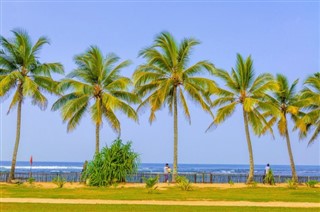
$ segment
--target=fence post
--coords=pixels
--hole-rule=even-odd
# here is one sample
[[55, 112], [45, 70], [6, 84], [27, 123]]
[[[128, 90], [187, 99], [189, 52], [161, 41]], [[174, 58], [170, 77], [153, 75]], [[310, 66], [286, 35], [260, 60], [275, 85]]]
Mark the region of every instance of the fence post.
[[197, 178], [196, 174], [194, 174], [194, 183], [196, 183], [196, 178]]
[[212, 173], [210, 173], [210, 182], [211, 184], [213, 179], [212, 178]]

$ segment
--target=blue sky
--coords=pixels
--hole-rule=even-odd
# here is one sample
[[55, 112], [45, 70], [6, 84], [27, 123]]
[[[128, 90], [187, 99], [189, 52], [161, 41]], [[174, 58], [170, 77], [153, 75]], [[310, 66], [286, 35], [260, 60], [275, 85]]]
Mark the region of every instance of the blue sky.
[[[178, 41], [186, 37], [193, 37], [201, 41], [201, 45], [195, 46], [190, 63], [205, 59], [212, 61], [217, 67], [229, 70], [235, 65], [236, 54], [239, 53], [246, 57], [251, 54], [257, 74], [268, 72], [273, 74], [280, 73], [285, 74], [291, 82], [299, 78], [299, 90], [307, 76], [319, 71], [319, 23], [320, 3], [316, 1], [273, 1], [268, 3], [261, 1], [230, 1], [226, 2], [216, 1], [177, 1], [173, 2], [159, 1], [57, 1], [1, 1], [1, 36], [12, 37], [10, 30], [17, 28], [26, 29], [34, 41], [42, 35], [48, 36], [52, 44], [44, 47], [40, 54], [40, 62], [61, 62], [68, 74], [75, 66], [73, 59], [74, 55], [84, 52], [90, 45], [96, 45], [105, 53], [114, 52], [123, 59], [130, 59], [134, 64], [123, 70], [123, 75], [130, 76], [143, 59], [137, 57], [139, 50], [150, 45], [157, 34], [164, 30], [172, 33]], [[45, 112], [30, 104], [28, 100], [24, 102], [22, 113], [22, 125], [20, 146], [18, 154], [18, 161], [28, 160], [32, 154], [34, 161], [83, 161], [92, 158], [95, 146], [95, 129], [88, 113], [72, 133], [67, 133], [59, 113], [50, 111], [51, 105], [58, 98], [48, 95], [49, 106]], [[206, 128], [212, 122], [211, 118], [190, 100], [192, 122], [191, 126], [179, 113], [179, 163], [236, 164], [248, 164], [248, 155], [242, 118], [242, 114], [238, 111], [215, 130], [205, 133]], [[120, 115], [122, 126], [121, 138], [125, 141], [131, 140], [135, 151], [141, 154], [141, 162], [173, 163], [173, 117], [169, 115], [167, 108], [157, 113], [157, 119], [150, 127], [147, 112], [141, 115], [139, 125]], [[289, 164], [289, 160], [285, 140], [276, 133], [275, 140], [269, 135], [258, 138], [252, 134], [255, 164]], [[10, 98], [1, 104], [1, 160], [11, 160], [15, 137], [16, 117], [16, 109], [6, 116]], [[297, 132], [291, 132], [293, 154], [297, 165], [320, 165], [319, 155], [320, 151], [319, 141], [308, 147], [307, 140], [299, 141]], [[101, 146], [108, 145], [118, 136], [105, 123], [100, 134]], [[60, 79], [61, 75], [54, 78]]]

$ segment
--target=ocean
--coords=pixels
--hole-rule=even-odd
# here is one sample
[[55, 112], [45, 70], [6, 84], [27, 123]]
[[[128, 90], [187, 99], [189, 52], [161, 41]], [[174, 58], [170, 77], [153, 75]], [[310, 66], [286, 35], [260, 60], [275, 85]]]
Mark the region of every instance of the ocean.
[[[16, 173], [23, 173], [32, 171], [33, 173], [37, 172], [48, 173], [62, 173], [81, 172], [83, 166], [83, 162], [33, 162], [33, 166], [31, 167], [29, 161], [18, 161], [16, 165]], [[225, 174], [247, 174], [249, 171], [249, 165], [221, 164], [178, 164], [178, 173], [202, 173]], [[320, 176], [320, 166], [308, 165], [296, 165], [297, 176]], [[150, 173], [162, 173], [163, 171], [164, 164], [158, 163], [140, 163], [138, 170], [139, 172]], [[287, 176], [291, 176], [291, 169], [289, 165], [274, 165], [270, 164], [274, 175]], [[11, 161], [0, 161], [0, 172], [9, 172], [11, 167]], [[265, 165], [255, 165], [255, 174], [263, 174]], [[172, 163], [168, 165], [172, 167]]]

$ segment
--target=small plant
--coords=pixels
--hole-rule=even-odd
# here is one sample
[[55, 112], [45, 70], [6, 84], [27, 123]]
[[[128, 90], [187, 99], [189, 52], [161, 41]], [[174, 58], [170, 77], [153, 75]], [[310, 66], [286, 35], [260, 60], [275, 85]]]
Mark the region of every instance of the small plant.
[[159, 176], [155, 176], [157, 177], [153, 177], [147, 178], [143, 177], [144, 182], [147, 184], [144, 186], [148, 189], [148, 193], [153, 193], [156, 189], [157, 191], [158, 186], [156, 186], [157, 182], [158, 184]]
[[296, 189], [297, 187], [297, 183], [291, 179], [288, 179], [286, 180], [287, 186], [289, 189]]
[[232, 180], [228, 180], [230, 181], [228, 182], [230, 186], [230, 187], [234, 185], [234, 182]]
[[306, 182], [307, 187], [312, 188], [314, 188], [317, 183], [318, 185], [318, 181], [314, 180], [310, 180]]
[[184, 176], [177, 176], [176, 179], [177, 186], [182, 190], [187, 191], [192, 190], [192, 185], [188, 179]]
[[265, 184], [266, 183], [267, 183], [271, 185], [275, 185], [275, 181], [273, 173], [271, 169], [270, 169], [263, 180]]
[[30, 176], [27, 180], [27, 181], [29, 184], [33, 184], [33, 183], [35, 180], [35, 178], [31, 177]]
[[112, 186], [115, 188], [117, 188], [119, 184], [119, 182], [117, 178], [114, 178], [112, 181]]
[[254, 188], [256, 188], [258, 184], [256, 181], [252, 181], [251, 183], [247, 183], [248, 186]]
[[66, 182], [65, 178], [58, 176], [56, 177], [51, 181], [59, 187], [57, 188], [62, 188]]

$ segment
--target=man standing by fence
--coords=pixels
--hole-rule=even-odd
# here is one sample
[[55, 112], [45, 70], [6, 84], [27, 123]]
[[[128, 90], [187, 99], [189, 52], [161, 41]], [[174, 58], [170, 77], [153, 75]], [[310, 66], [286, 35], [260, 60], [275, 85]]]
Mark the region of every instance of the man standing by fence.
[[164, 182], [168, 182], [166, 183], [170, 182], [168, 181], [170, 170], [170, 168], [167, 162], [164, 168]]

